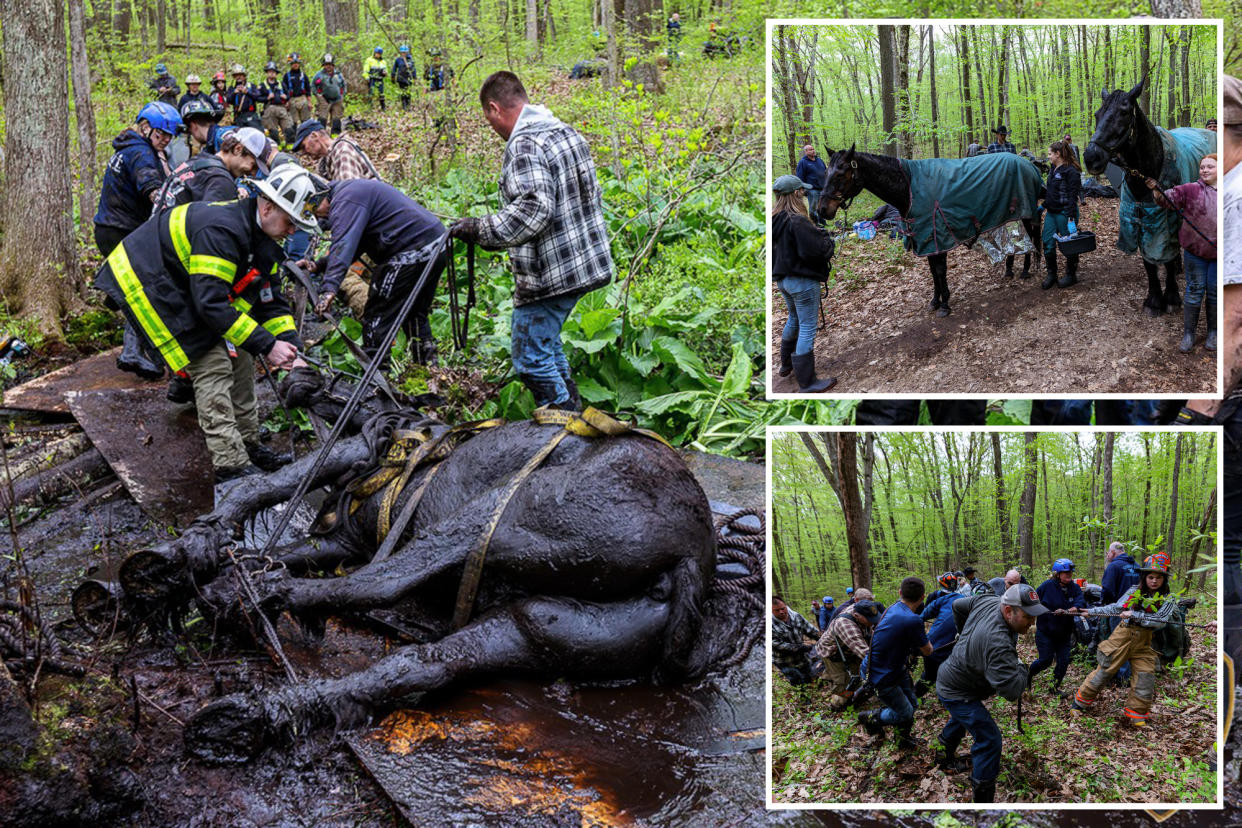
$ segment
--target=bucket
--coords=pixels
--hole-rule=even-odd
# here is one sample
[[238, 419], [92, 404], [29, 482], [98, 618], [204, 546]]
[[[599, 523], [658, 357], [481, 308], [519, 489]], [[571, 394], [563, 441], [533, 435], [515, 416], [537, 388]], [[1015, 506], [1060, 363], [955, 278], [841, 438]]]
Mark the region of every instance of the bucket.
[[1057, 245], [1064, 256], [1073, 256], [1096, 250], [1096, 238], [1094, 233], [1090, 231], [1079, 230], [1076, 236], [1066, 241], [1057, 240]]
[[865, 241], [871, 240], [875, 238], [877, 230], [876, 224], [871, 221], [861, 221], [856, 223], [852, 226], [859, 238]]

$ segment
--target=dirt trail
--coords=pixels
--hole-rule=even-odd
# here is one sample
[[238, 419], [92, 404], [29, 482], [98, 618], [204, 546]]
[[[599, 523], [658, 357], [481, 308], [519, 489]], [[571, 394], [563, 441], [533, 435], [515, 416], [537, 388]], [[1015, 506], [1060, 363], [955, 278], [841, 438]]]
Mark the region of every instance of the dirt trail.
[[[1081, 257], [1078, 286], [1042, 291], [1042, 255], [1030, 278], [1005, 278], [1003, 264], [993, 266], [982, 250], [957, 247], [948, 254], [948, 276], [953, 314], [944, 319], [927, 310], [933, 283], [926, 262], [898, 248], [901, 243], [882, 236], [868, 243], [852, 237], [840, 245], [833, 265], [838, 278], [824, 302], [827, 328], [818, 332], [815, 346], [817, 372], [839, 378], [833, 394], [884, 393], [957, 393], [975, 395], [1043, 393], [1096, 394], [1100, 393], [1175, 394], [1212, 393], [1216, 382], [1215, 354], [1203, 351], [1204, 321], [1193, 353], [1181, 354], [1177, 349], [1182, 327], [1181, 308], [1153, 320], [1143, 310], [1147, 281], [1141, 260], [1115, 249], [1118, 225], [1116, 200], [1089, 200], [1083, 211], [1081, 226], [1098, 233], [1099, 249]], [[769, 340], [775, 355], [787, 315], [784, 301], [773, 288], [773, 317]], [[772, 377], [775, 393], [797, 393], [793, 377]]]

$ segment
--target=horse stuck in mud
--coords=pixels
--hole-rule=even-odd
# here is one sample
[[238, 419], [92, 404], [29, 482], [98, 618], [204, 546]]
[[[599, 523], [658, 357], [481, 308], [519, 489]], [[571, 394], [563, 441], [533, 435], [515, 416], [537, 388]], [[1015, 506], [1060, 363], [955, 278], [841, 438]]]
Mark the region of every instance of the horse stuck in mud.
[[[248, 634], [285, 612], [314, 631], [331, 615], [361, 617], [384, 608], [402, 617], [409, 643], [358, 673], [339, 678], [301, 681], [273, 690], [240, 692], [211, 702], [188, 721], [183, 735], [190, 755], [209, 762], [241, 762], [319, 726], [350, 730], [413, 694], [497, 674], [602, 681], [687, 681], [738, 662], [762, 634], [763, 556], [759, 520], [732, 516], [715, 525], [707, 497], [677, 452], [652, 433], [634, 429], [591, 409], [580, 415], [549, 411], [526, 423], [491, 421], [448, 427], [374, 395], [349, 421], [355, 435], [338, 443], [309, 484], [328, 489], [308, 537], [283, 538], [270, 557], [259, 559], [238, 544], [259, 513], [285, 503], [314, 467], [312, 454], [275, 473], [242, 478], [176, 540], [128, 556], [109, 604], [87, 583], [74, 595], [74, 611], [85, 623], [118, 613], [167, 633], [194, 607], [221, 629]], [[340, 388], [324, 388], [320, 376], [300, 368], [286, 377], [281, 390], [288, 404], [302, 406], [331, 421], [342, 412]]]
[[[1011, 153], [988, 154], [971, 158], [910, 160], [860, 152], [852, 145], [848, 150], [830, 151], [825, 182], [817, 207], [818, 218], [829, 220], [865, 188], [900, 211], [906, 248], [927, 259], [935, 290], [929, 308], [942, 318], [950, 314], [946, 252], [961, 243], [971, 245], [983, 234], [1012, 221], [1021, 221], [1033, 245], [1040, 239], [1038, 201], [1044, 192], [1039, 172], [1032, 162]], [[1029, 278], [1031, 271], [1031, 252], [1024, 254], [1022, 277]], [[1014, 255], [1006, 256], [1006, 277], [1014, 276]]]

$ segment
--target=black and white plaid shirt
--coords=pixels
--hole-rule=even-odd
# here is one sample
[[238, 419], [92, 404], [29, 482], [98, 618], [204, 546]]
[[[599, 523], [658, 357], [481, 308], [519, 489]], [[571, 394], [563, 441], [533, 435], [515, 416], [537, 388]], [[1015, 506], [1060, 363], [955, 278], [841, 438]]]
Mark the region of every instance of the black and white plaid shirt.
[[1016, 154], [1016, 148], [1014, 144], [1006, 140], [1007, 141], [992, 142], [988, 147], [988, 152], [990, 153], [1007, 152]]
[[515, 306], [558, 296], [581, 293], [606, 285], [612, 279], [612, 262], [602, 206], [602, 193], [585, 138], [541, 108], [527, 103], [505, 148], [500, 185], [503, 208], [499, 213], [481, 218], [480, 241], [485, 247], [508, 248], [516, 283]]

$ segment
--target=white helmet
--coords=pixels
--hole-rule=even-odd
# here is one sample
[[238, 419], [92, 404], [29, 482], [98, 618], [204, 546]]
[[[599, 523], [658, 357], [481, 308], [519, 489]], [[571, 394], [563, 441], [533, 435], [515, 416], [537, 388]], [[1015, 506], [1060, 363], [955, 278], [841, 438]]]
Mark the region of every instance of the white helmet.
[[298, 227], [310, 233], [319, 233], [320, 229], [313, 209], [327, 192], [323, 181], [295, 163], [288, 162], [275, 167], [265, 179], [249, 181], [263, 196], [289, 215]]

